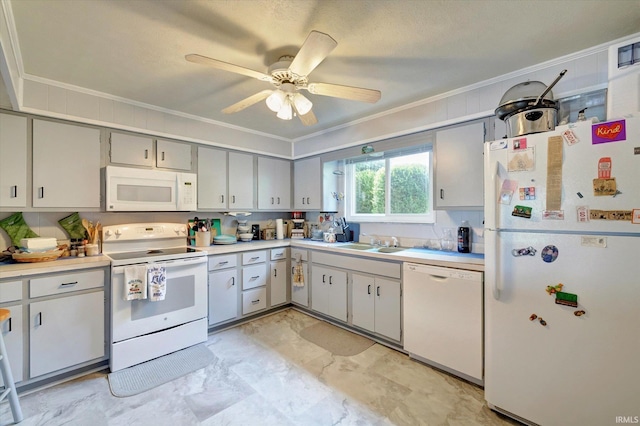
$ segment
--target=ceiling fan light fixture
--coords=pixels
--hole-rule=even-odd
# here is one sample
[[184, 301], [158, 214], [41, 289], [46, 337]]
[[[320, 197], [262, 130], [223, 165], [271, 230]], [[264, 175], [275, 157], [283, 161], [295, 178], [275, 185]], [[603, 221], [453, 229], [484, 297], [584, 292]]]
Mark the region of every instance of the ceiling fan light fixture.
[[267, 96], [266, 103], [269, 109], [274, 112], [279, 112], [282, 108], [285, 103], [285, 100], [287, 96], [285, 93], [280, 90], [274, 90], [271, 95]]
[[277, 117], [283, 120], [291, 120], [293, 116], [292, 106], [290, 100], [288, 96], [286, 96], [281, 108], [280, 109], [277, 114]]
[[299, 93], [293, 94], [293, 102], [295, 107], [297, 111], [300, 115], [304, 115], [308, 113], [311, 109], [313, 105], [311, 101], [304, 96]]

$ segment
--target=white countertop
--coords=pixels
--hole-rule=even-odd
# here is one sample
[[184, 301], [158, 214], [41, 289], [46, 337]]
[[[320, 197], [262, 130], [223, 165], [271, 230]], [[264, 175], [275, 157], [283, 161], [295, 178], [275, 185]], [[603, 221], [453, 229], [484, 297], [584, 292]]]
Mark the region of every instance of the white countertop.
[[30, 275], [39, 274], [70, 271], [80, 269], [109, 266], [111, 261], [109, 257], [105, 255], [97, 255], [99, 256], [80, 257], [62, 257], [56, 260], [44, 262], [26, 263], [17, 263], [0, 265], [0, 279], [11, 278], [19, 278]]
[[394, 253], [382, 253], [344, 248], [348, 245], [354, 243], [326, 243], [322, 241], [313, 241], [305, 239], [286, 239], [282, 240], [264, 240], [248, 242], [239, 242], [235, 244], [223, 245], [214, 245], [207, 247], [195, 247], [211, 255], [232, 253], [252, 250], [256, 250], [290, 246], [332, 252], [352, 256], [399, 262], [411, 262], [438, 266], [449, 267], [484, 272], [484, 256], [480, 254], [465, 254], [424, 249], [410, 248]]
[[[455, 252], [447, 252], [424, 249], [409, 248], [395, 253], [383, 253], [345, 248], [349, 243], [327, 243], [318, 241], [291, 239], [282, 240], [264, 240], [224, 245], [214, 245], [207, 247], [194, 247], [211, 255], [224, 254], [281, 247], [296, 247], [319, 250], [351, 256], [399, 262], [409, 262], [478, 271], [484, 272], [484, 256], [477, 254], [462, 254]], [[0, 265], [0, 279], [17, 278], [30, 275], [70, 271], [80, 269], [109, 266], [110, 258], [105, 255], [80, 258], [74, 257], [60, 258], [54, 261], [31, 263], [19, 263]]]

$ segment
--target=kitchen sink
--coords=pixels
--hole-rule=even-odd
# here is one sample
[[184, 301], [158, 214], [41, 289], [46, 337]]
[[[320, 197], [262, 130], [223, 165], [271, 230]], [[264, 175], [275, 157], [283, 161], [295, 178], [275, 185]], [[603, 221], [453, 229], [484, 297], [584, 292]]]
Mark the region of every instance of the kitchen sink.
[[359, 250], [369, 250], [375, 247], [372, 246], [367, 244], [361, 244], [353, 243], [355, 244], [350, 244], [338, 246], [341, 248]]
[[405, 248], [397, 247], [382, 247], [377, 249], [377, 251], [380, 253], [394, 253], [405, 250]]

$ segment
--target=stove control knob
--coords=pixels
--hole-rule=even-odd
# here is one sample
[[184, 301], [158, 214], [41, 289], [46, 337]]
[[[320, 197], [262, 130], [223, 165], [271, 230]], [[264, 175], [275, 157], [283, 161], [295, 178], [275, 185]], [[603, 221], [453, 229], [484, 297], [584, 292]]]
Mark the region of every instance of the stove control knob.
[[115, 235], [118, 236], [119, 236], [123, 233], [122, 232], [120, 229], [116, 229], [115, 231]]
[[112, 235], [112, 231], [111, 230], [107, 230], [106, 232], [105, 230], [105, 235], [106, 237], [110, 237]]

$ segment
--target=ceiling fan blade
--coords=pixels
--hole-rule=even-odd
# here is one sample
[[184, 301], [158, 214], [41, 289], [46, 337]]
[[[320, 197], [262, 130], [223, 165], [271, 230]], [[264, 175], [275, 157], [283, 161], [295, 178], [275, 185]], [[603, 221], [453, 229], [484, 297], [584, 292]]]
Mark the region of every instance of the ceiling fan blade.
[[256, 71], [247, 68], [221, 61], [197, 54], [189, 54], [184, 57], [187, 61], [200, 64], [227, 71], [243, 75], [263, 81], [271, 82], [272, 78], [270, 75]]
[[292, 62], [289, 68], [290, 71], [300, 76], [306, 76], [312, 72], [329, 54], [337, 45], [336, 41], [328, 35], [317, 31], [311, 31]]
[[311, 110], [306, 114], [301, 116], [298, 112], [297, 114], [303, 125], [308, 126], [314, 125], [318, 122], [316, 117], [312, 110]]
[[246, 108], [267, 98], [273, 91], [271, 90], [263, 90], [240, 101], [222, 110], [223, 113], [228, 114], [235, 113], [240, 111]]
[[352, 100], [373, 103], [377, 102], [381, 96], [381, 92], [377, 90], [332, 84], [324, 83], [309, 83], [306, 88], [310, 93], [315, 94]]

